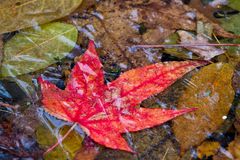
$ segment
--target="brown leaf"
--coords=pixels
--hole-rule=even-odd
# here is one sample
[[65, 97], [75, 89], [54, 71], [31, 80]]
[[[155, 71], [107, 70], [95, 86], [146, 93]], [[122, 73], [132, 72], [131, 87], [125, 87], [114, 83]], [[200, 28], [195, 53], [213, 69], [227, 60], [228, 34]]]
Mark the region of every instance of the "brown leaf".
[[3, 37], [4, 36], [0, 35], [0, 66], [1, 66], [3, 54]]
[[[160, 61], [160, 55], [158, 50], [154, 50], [138, 51], [133, 54], [134, 51], [129, 48], [130, 45], [140, 43], [151, 44], [162, 43], [169, 35], [175, 31], [175, 29], [180, 27], [187, 28], [183, 25], [187, 23], [188, 16], [184, 15], [184, 11], [182, 7], [175, 4], [168, 4], [163, 1], [152, 0], [148, 2], [133, 0], [135, 1], [125, 1], [115, 0], [111, 1], [101, 1], [96, 8], [96, 13], [102, 13], [92, 16], [92, 11], [90, 10], [88, 15], [82, 19], [77, 19], [76, 22], [80, 27], [80, 31], [86, 36], [97, 41], [99, 40], [104, 51], [109, 57], [114, 62], [118, 61], [124, 70], [127, 65], [133, 65], [130, 67], [141, 66]], [[174, 24], [168, 19], [174, 19]], [[170, 12], [173, 9], [175, 13]]]
[[[84, 35], [92, 39], [95, 39], [103, 49], [103, 54], [108, 55], [108, 59], [114, 62], [118, 61], [123, 70], [129, 69], [128, 67], [144, 66], [161, 60], [161, 54], [158, 50], [150, 49], [134, 51], [130, 47], [134, 44], [158, 44], [163, 43], [166, 38], [172, 33], [179, 29], [196, 31], [196, 17], [199, 13], [194, 9], [182, 4], [181, 0], [164, 1], [154, 0], [144, 1], [146, 0], [134, 0], [130, 1], [114, 0], [112, 1], [100, 1], [94, 10], [90, 10], [81, 18], [74, 19], [74, 23], [79, 26], [79, 31]], [[204, 22], [211, 22], [203, 16], [201, 16]], [[79, 37], [83, 39], [83, 36]]]
[[[223, 54], [225, 51], [221, 49], [219, 49], [213, 46], [194, 46], [190, 47], [184, 47], [192, 52], [198, 54], [199, 56], [204, 58], [205, 60], [209, 60], [214, 57], [218, 55]], [[180, 30], [178, 33], [180, 37], [182, 45], [183, 44], [206, 44], [208, 43], [208, 39], [202, 35], [200, 34], [199, 34], [196, 36], [186, 31]]]
[[221, 37], [230, 38], [238, 38], [240, 37], [239, 35], [235, 35], [224, 30], [219, 23], [215, 18], [213, 15], [213, 12], [219, 10], [218, 8], [213, 8], [213, 7], [209, 5], [205, 6], [203, 5], [201, 0], [192, 0], [189, 6], [185, 6], [186, 9], [190, 9], [188, 8], [194, 9], [197, 14], [196, 18], [197, 18], [198, 21], [203, 21], [205, 23], [211, 23], [213, 27], [214, 34]]
[[78, 153], [76, 155], [74, 159], [75, 160], [94, 160], [99, 151], [95, 148], [89, 148], [85, 149], [87, 148], [84, 148], [80, 149]]
[[232, 141], [229, 145], [228, 149], [230, 153], [231, 153], [235, 160], [239, 160], [240, 158], [240, 136], [237, 136], [234, 141]]
[[203, 69], [191, 78], [189, 85], [184, 94], [180, 97], [178, 105], [178, 109], [189, 107], [196, 107], [199, 109], [195, 112], [178, 118], [174, 120], [174, 127], [173, 125], [174, 132], [181, 146], [183, 152], [190, 148], [190, 147], [195, 146], [202, 142], [202, 141], [219, 127], [223, 121], [223, 116], [227, 115], [232, 103], [234, 96], [234, 92], [231, 84], [233, 73], [233, 68], [228, 64], [219, 63], [215, 64], [212, 64], [206, 67], [202, 68]]
[[217, 153], [221, 146], [220, 146], [219, 142], [215, 142], [207, 141], [205, 142], [203, 142], [197, 149], [198, 158], [202, 159], [206, 156], [207, 157], [215, 155]]

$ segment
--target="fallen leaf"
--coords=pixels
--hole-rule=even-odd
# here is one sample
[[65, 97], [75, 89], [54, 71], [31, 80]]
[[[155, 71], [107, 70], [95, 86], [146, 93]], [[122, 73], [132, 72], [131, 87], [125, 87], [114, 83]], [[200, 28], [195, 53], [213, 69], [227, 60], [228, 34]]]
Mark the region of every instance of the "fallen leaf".
[[0, 37], [0, 68], [1, 66], [3, 55], [3, 38], [2, 40], [3, 36], [1, 34]]
[[[60, 160], [73, 159], [75, 155], [81, 147], [81, 146], [83, 139], [76, 131], [72, 131], [63, 141], [61, 146], [58, 146], [54, 151], [49, 153], [49, 154], [44, 155], [44, 159], [47, 160], [51, 160], [55, 159]], [[36, 131], [36, 136], [38, 144], [43, 148], [49, 147], [54, 143], [57, 141], [56, 135], [55, 135], [49, 131], [51, 130], [45, 128], [41, 126], [39, 126]], [[61, 137], [65, 135], [66, 133], [70, 128], [69, 126], [65, 126], [58, 130], [57, 136]]]
[[[189, 47], [184, 47], [192, 52], [198, 54], [199, 56], [204, 58], [205, 60], [209, 60], [214, 57], [218, 55], [223, 54], [225, 51], [221, 49], [219, 49], [213, 46], [193, 46]], [[186, 31], [181, 30], [177, 32], [179, 35], [181, 40], [181, 44], [206, 44], [208, 43], [208, 39], [202, 35], [199, 35], [195, 36], [192, 34]]]
[[215, 155], [217, 153], [221, 146], [220, 146], [219, 142], [209, 141], [205, 141], [207, 142], [203, 142], [200, 146], [198, 146], [197, 150], [198, 158], [203, 159], [205, 156], [205, 158], [208, 157]]
[[61, 18], [67, 15], [73, 11], [81, 4], [82, 0], [27, 0], [21, 0], [13, 1], [5, 0], [1, 0], [0, 3], [1, 8], [0, 9], [0, 34], [17, 30], [41, 24], [52, 21], [53, 20]]
[[197, 24], [197, 29], [196, 33], [199, 35], [206, 36], [205, 38], [210, 37], [208, 38], [212, 37], [213, 31], [213, 25], [212, 27], [211, 23], [203, 23], [202, 21], [198, 21]]
[[74, 158], [74, 160], [94, 160], [99, 151], [95, 148], [83, 148], [82, 150], [81, 148]]
[[[232, 104], [234, 97], [234, 91], [231, 85], [234, 70], [232, 66], [228, 64], [220, 63], [212, 64], [203, 68], [196, 74], [192, 77], [189, 83], [189, 86], [180, 98], [178, 104], [178, 110], [187, 107], [195, 107], [199, 109], [193, 113], [178, 118], [174, 120], [173, 130], [181, 146], [182, 153], [191, 147], [199, 144], [208, 136], [217, 129], [221, 125], [224, 120], [223, 116], [226, 116]], [[182, 125], [186, 123], [188, 125]]]
[[[191, 52], [190, 52], [186, 49], [182, 47], [178, 47], [174, 48], [164, 48], [164, 52], [171, 55], [179, 58], [188, 59], [199, 59], [199, 57]], [[177, 33], [173, 33], [175, 34], [172, 34], [166, 39], [164, 44], [177, 44], [178, 42], [179, 37]]]
[[238, 0], [228, 0], [228, 6], [230, 6], [232, 8], [240, 11], [240, 1]]
[[[223, 54], [217, 57], [218, 62], [227, 62], [231, 64], [233, 66], [237, 66], [240, 61], [240, 47], [228, 46], [224, 47], [225, 51], [226, 50], [225, 54]], [[240, 43], [240, 39], [223, 39], [219, 42], [221, 43], [238, 44]]]
[[[0, 125], [1, 133], [0, 140], [1, 146], [1, 150], [2, 154], [1, 159], [13, 159], [19, 157], [25, 158], [28, 157], [34, 159], [40, 159], [43, 152], [38, 146], [33, 136], [35, 135], [29, 133], [26, 129], [20, 128], [17, 125], [12, 123], [14, 122], [6, 119], [11, 117], [7, 116], [3, 115], [5, 114], [1, 114], [1, 120]], [[31, 128], [30, 126], [25, 123], [25, 127]], [[14, 116], [10, 118], [16, 118], [15, 114]], [[24, 114], [21, 115], [25, 116]]]
[[[161, 55], [158, 50], [133, 50], [130, 46], [138, 44], [162, 44], [166, 38], [178, 29], [195, 31], [197, 24], [196, 18], [200, 13], [186, 5], [182, 4], [181, 0], [164, 1], [154, 0], [135, 0], [129, 1], [113, 0], [111, 1], [100, 1], [95, 8], [86, 12], [85, 16], [80, 18], [74, 19], [74, 23], [79, 27], [79, 32], [83, 35], [80, 38], [88, 37], [90, 39], [94, 39], [102, 48], [102, 54], [108, 56], [108, 60], [122, 64], [122, 69], [125, 70], [134, 67], [144, 66], [161, 61]], [[214, 33], [220, 36], [228, 36], [232, 37], [233, 35], [224, 31], [217, 23], [213, 27]], [[205, 23], [212, 23], [205, 16], [201, 15], [200, 18]], [[82, 39], [83, 42], [86, 39]]]
[[[217, 8], [219, 5], [225, 5], [228, 4], [228, 2], [229, 0], [213, 0], [212, 2], [209, 2], [209, 5], [215, 8]], [[231, 1], [231, 0], [230, 1]]]
[[[233, 158], [232, 158], [230, 154], [230, 157], [226, 156], [226, 153], [225, 152], [221, 153], [223, 152], [219, 152], [218, 154], [213, 156], [212, 159], [215, 160], [233, 160]], [[227, 151], [227, 153], [228, 153], [228, 152]]]
[[240, 158], [240, 137], [238, 136], [237, 136], [234, 141], [231, 142], [228, 147], [228, 151], [232, 154], [232, 158], [235, 160], [239, 160]]
[[235, 14], [237, 15], [232, 15], [225, 18], [220, 19], [221, 26], [226, 30], [230, 32], [234, 32], [232, 33], [236, 34], [240, 35], [240, 23], [239, 18], [240, 20], [240, 14]]
[[46, 81], [41, 76], [38, 81], [41, 85], [41, 89], [43, 98], [42, 102], [46, 111], [52, 115], [60, 119], [72, 122], [77, 122], [94, 141], [107, 147], [132, 152], [132, 150], [128, 145], [121, 135], [123, 133], [136, 131], [162, 124], [163, 123], [175, 117], [194, 110], [195, 108], [178, 110], [152, 109], [135, 107], [150, 96], [159, 93], [172, 84], [178, 79], [188, 72], [196, 67], [206, 64], [205, 62], [201, 62], [187, 61], [181, 62], [159, 63], [131, 70], [124, 73], [117, 79], [105, 85], [103, 76], [102, 65], [97, 55], [93, 40], [89, 44], [89, 48], [77, 63], [73, 69], [69, 80], [65, 90], [61, 90], [51, 83]]
[[56, 22], [57, 23], [52, 23], [40, 26], [40, 28], [30, 29], [24, 30], [17, 34], [4, 45], [4, 57], [0, 73], [0, 77], [15, 76], [35, 71], [46, 67], [54, 63], [58, 60], [61, 59], [69, 53], [74, 47], [76, 43], [78, 34], [76, 27], [69, 24], [60, 23]]

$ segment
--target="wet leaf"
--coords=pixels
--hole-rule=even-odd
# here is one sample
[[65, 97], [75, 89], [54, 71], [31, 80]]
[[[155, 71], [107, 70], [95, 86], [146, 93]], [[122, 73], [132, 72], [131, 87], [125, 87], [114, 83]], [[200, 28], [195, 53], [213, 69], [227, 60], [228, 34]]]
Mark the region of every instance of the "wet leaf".
[[[193, 52], [194, 53], [198, 54], [198, 55], [206, 60], [210, 60], [212, 58], [216, 56], [224, 53], [225, 51], [221, 49], [219, 49], [213, 46], [194, 46], [190, 47], [184, 47], [187, 49]], [[201, 35], [194, 36], [194, 35], [186, 31], [180, 30], [178, 33], [180, 37], [182, 45], [183, 44], [206, 44], [208, 43], [208, 39], [205, 37]]]
[[[90, 39], [95, 39], [102, 48], [102, 54], [108, 57], [108, 59], [123, 66], [121, 70], [124, 70], [136, 67], [147, 65], [161, 61], [161, 55], [158, 50], [135, 50], [131, 48], [132, 45], [141, 44], [162, 44], [166, 38], [177, 30], [181, 29], [186, 30], [196, 31], [197, 24], [196, 18], [202, 20], [203, 23], [212, 23], [211, 21], [194, 9], [182, 4], [181, 0], [174, 1], [144, 0], [121, 1], [117, 0], [110, 1], [100, 1], [94, 10], [90, 10], [86, 12], [86, 16], [75, 19], [79, 28], [79, 32], [84, 35], [79, 38], [87, 37]], [[219, 25], [214, 22], [212, 26], [215, 34], [224, 37], [235, 37], [235, 36], [223, 30]], [[92, 17], [92, 12], [96, 13], [96, 15]]]
[[[83, 140], [81, 136], [75, 131], [72, 131], [64, 140], [61, 145], [56, 148], [51, 152], [45, 155], [44, 158], [46, 160], [51, 160], [55, 159], [60, 160], [73, 159], [78, 150], [81, 149], [81, 145]], [[37, 140], [40, 145], [45, 148], [49, 147], [57, 141], [56, 136], [47, 129], [41, 126], [39, 126], [36, 132]], [[64, 136], [66, 133], [70, 128], [69, 126], [64, 126], [64, 127], [60, 129], [58, 134], [56, 135]]]
[[[72, 122], [77, 122], [92, 139], [96, 142], [110, 148], [123, 150], [132, 152], [132, 150], [120, 134], [132, 131], [137, 131], [159, 125], [175, 117], [194, 110], [193, 108], [189, 109], [176, 110], [154, 109], [135, 107], [152, 95], [159, 93], [172, 84], [178, 79], [191, 70], [207, 63], [200, 61], [187, 61], [179, 62], [159, 63], [131, 70], [124, 73], [117, 79], [107, 84], [104, 84], [104, 80], [102, 66], [95, 49], [93, 41], [90, 41], [88, 50], [85, 53], [76, 64], [72, 71], [71, 75], [65, 90], [61, 90], [54, 85], [40, 77], [39, 80], [43, 97], [42, 103], [43, 102], [45, 110], [52, 115], [60, 119]], [[143, 77], [142, 73], [146, 73]]]
[[[181, 47], [177, 48], [165, 48], [164, 51], [165, 52], [171, 55], [179, 58], [188, 59], [199, 59], [199, 57], [185, 49]], [[175, 34], [172, 34], [166, 39], [164, 44], [177, 44], [178, 42], [179, 37], [177, 33], [173, 33]]]
[[[15, 159], [20, 157], [25, 158], [37, 159], [41, 158], [42, 152], [38, 146], [35, 139], [33, 138], [33, 134], [29, 133], [26, 129], [20, 128], [15, 123], [14, 125], [12, 120], [10, 121], [6, 119], [10, 119], [9, 116], [3, 114], [2, 110], [1, 112], [0, 119], [0, 145], [1, 143], [0, 155], [1, 159]], [[30, 128], [32, 127], [25, 123], [26, 127]], [[15, 119], [16, 115], [14, 115]], [[3, 156], [3, 154], [5, 155], [7, 156]]]
[[225, 30], [235, 33], [233, 34], [237, 34], [240, 35], [240, 20], [239, 22], [240, 18], [240, 14], [235, 14], [237, 15], [233, 15], [220, 20], [221, 24], [221, 25]]
[[[240, 61], [240, 47], [236, 47], [228, 46], [229, 47], [225, 47], [226, 53], [221, 55], [217, 58], [219, 62], [227, 62], [234, 66], [236, 66]], [[240, 43], [240, 39], [223, 39], [219, 42], [224, 43], [238, 44]]]
[[52, 21], [53, 20], [58, 19], [67, 15], [73, 11], [81, 4], [82, 0], [16, 0], [12, 1], [6, 0], [1, 0], [0, 3], [0, 34], [17, 30], [41, 24]]
[[1, 66], [3, 54], [3, 39], [1, 38], [3, 38], [1, 34], [0, 37], [0, 68]]
[[237, 136], [234, 141], [231, 142], [228, 147], [228, 151], [232, 154], [234, 160], [235, 158], [236, 160], [240, 159], [240, 136]]
[[68, 24], [60, 23], [52, 23], [43, 25], [38, 28], [24, 30], [16, 35], [11, 39], [4, 45], [4, 57], [0, 76], [2, 77], [11, 76], [15, 76], [35, 71], [46, 67], [54, 63], [68, 54], [74, 47], [76, 43], [77, 39], [78, 33], [77, 29], [73, 26]]
[[174, 120], [174, 127], [173, 125], [174, 132], [181, 146], [182, 151], [185, 151], [191, 147], [199, 144], [200, 143], [220, 126], [224, 120], [223, 117], [227, 115], [232, 103], [234, 96], [234, 91], [231, 85], [233, 73], [233, 68], [230, 64], [218, 63], [216, 64], [212, 64], [201, 69], [199, 73], [195, 74], [191, 79], [189, 83], [189, 86], [179, 100], [178, 109], [189, 107], [196, 107], [199, 109], [193, 113], [178, 118]]
[[76, 155], [74, 159], [75, 160], [94, 160], [97, 154], [98, 154], [98, 150], [95, 148], [82, 148], [84, 149], [80, 149], [78, 153]]
[[197, 35], [201, 35], [206, 37], [204, 38], [211, 37], [212, 37], [213, 31], [213, 27], [211, 23], [203, 23], [202, 21], [198, 21], [197, 24], [197, 33], [196, 31]]
[[232, 8], [240, 11], [240, 1], [238, 0], [228, 0], [228, 6], [230, 6]]
[[205, 158], [208, 157], [215, 155], [217, 153], [221, 146], [220, 146], [219, 142], [217, 142], [205, 141], [207, 142], [203, 142], [197, 149], [198, 154], [198, 158], [203, 159], [205, 156]]
[[227, 5], [229, 1], [230, 0], [208, 0], [209, 5], [215, 8], [217, 8], [222, 5]]

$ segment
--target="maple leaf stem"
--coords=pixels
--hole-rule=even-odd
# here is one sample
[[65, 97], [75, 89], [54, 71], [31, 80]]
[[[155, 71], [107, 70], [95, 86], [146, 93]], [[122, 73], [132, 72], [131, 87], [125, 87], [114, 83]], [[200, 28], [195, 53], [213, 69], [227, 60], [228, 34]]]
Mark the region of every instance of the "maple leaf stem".
[[200, 44], [195, 43], [197, 44], [168, 44], [152, 45], [134, 45], [134, 47], [139, 48], [161, 48], [176, 47], [187, 47], [202, 46], [229, 46], [240, 47], [240, 44], [233, 44], [225, 43], [221, 44], [217, 43], [218, 44], [213, 43], [209, 44], [204, 44], [198, 43]]
[[45, 155], [53, 150], [61, 143], [62, 143], [62, 142], [71, 132], [77, 125], [79, 123], [74, 123], [72, 126], [67, 132], [64, 136], [58, 139], [57, 143], [56, 143], [49, 148], [48, 147], [47, 151], [46, 151], [42, 154]]

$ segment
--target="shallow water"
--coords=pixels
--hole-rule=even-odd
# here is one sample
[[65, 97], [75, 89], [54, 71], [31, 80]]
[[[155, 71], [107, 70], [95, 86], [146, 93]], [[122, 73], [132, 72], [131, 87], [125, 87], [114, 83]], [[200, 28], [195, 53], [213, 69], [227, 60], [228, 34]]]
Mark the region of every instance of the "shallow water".
[[[1, 78], [0, 85], [0, 159], [20, 159], [27, 160], [36, 159], [59, 160], [63, 159], [88, 160], [97, 159], [102, 160], [109, 159], [120, 160], [167, 159], [171, 160], [184, 159], [220, 159], [220, 157], [233, 159], [240, 151], [231, 149], [229, 143], [234, 142], [235, 147], [239, 147], [238, 137], [239, 129], [239, 82], [240, 78], [239, 59], [239, 48], [222, 48], [229, 52], [212, 58], [209, 63], [229, 63], [234, 73], [230, 82], [226, 80], [228, 74], [218, 75], [221, 71], [215, 73], [224, 81], [210, 82], [210, 86], [220, 82], [229, 82], [222, 86], [222, 90], [229, 85], [230, 89], [223, 92], [219, 91], [215, 88], [215, 92], [208, 90], [202, 93], [196, 93], [192, 95], [200, 98], [205, 97], [212, 103], [202, 102], [212, 106], [201, 118], [206, 122], [200, 125], [206, 125], [206, 131], [203, 138], [198, 144], [193, 143], [187, 149], [183, 150], [183, 142], [176, 137], [175, 120], [150, 128], [135, 132], [128, 132], [122, 135], [135, 153], [111, 149], [94, 142], [80, 126], [76, 125], [71, 133], [54, 149], [46, 153], [48, 149], [64, 136], [74, 124], [59, 119], [46, 112], [42, 103], [42, 96], [37, 78], [41, 76], [61, 89], [65, 89], [71, 70], [86, 50], [89, 39], [94, 40], [104, 71], [104, 83], [108, 84], [116, 79], [123, 73], [132, 69], [161, 62], [204, 59], [186, 48], [135, 48], [137, 44], [173, 44], [180, 43], [176, 30], [186, 30], [196, 33], [197, 21], [195, 17], [197, 14], [195, 8], [209, 19], [198, 20], [204, 22], [218, 23], [227, 17], [216, 18], [212, 14], [224, 10], [229, 18], [239, 12], [228, 7], [215, 8], [205, 5], [200, 5], [199, 1], [192, 0], [190, 4], [186, 2], [186, 7], [178, 0], [172, 1], [158, 0], [142, 1], [122, 1], [118, 0], [108, 1], [96, 1], [92, 0], [83, 2], [77, 9], [60, 19], [58, 18], [50, 21], [62, 22], [74, 25], [78, 31], [77, 43], [64, 58], [54, 57], [56, 61], [46, 67], [40, 67], [35, 71], [28, 72], [14, 77], [9, 76]], [[197, 88], [198, 83], [192, 83], [192, 79], [201, 69], [199, 68], [189, 73], [162, 92], [143, 101], [139, 106], [147, 108], [179, 109], [182, 96], [188, 88]], [[4, 62], [6, 58], [6, 44], [15, 36], [19, 34], [26, 36], [32, 36], [24, 29], [2, 34], [0, 47], [3, 59], [2, 64], [6, 66]], [[235, 40], [219, 30], [216, 34], [217, 38], [212, 37], [208, 42], [215, 43], [238, 43], [239, 38]], [[14, 67], [18, 61], [20, 66], [25, 64], [25, 60], [39, 63], [46, 60], [32, 56], [24, 56], [8, 66]], [[76, 44], [70, 38], [62, 36], [60, 41], [68, 45]], [[199, 115], [184, 115], [188, 121], [198, 119]], [[210, 144], [206, 152], [199, 147], [204, 142]], [[189, 134], [186, 130], [187, 137], [202, 137], [197, 133]], [[0, 5], [0, 17], [7, 13], [1, 12], [3, 1]], [[179, 124], [184, 127], [176, 130], [184, 130], [188, 124]], [[33, 27], [37, 30], [42, 26], [37, 24]], [[213, 144], [208, 142], [216, 142], [218, 146], [214, 148]], [[59, 11], [57, 7], [48, 9]], [[17, 59], [17, 54], [9, 57]], [[207, 112], [217, 112], [214, 116]], [[42, 47], [35, 44], [36, 50]], [[12, 70], [8, 75], [15, 74]], [[45, 55], [51, 57], [50, 52]], [[15, 7], [11, 12], [17, 11]], [[207, 122], [213, 126], [208, 127]], [[211, 152], [208, 156], [204, 154]], [[55, 43], [56, 48], [60, 47]], [[214, 123], [219, 125], [214, 127]], [[205, 32], [211, 31], [204, 29]], [[229, 100], [234, 98], [233, 102]]]

